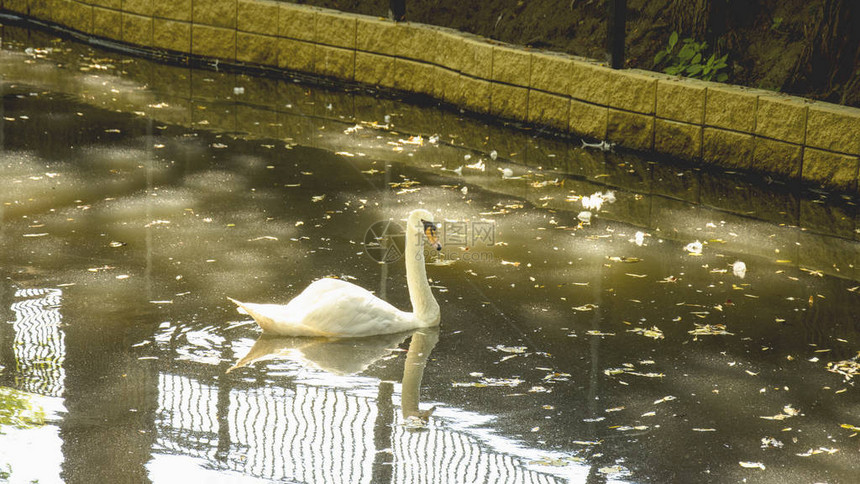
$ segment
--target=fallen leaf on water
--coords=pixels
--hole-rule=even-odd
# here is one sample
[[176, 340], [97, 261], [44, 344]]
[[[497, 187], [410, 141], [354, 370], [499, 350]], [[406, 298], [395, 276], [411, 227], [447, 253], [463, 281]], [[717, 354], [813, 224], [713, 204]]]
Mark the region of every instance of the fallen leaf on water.
[[669, 395], [655, 401], [654, 400], [654, 404], [658, 404], [674, 400], [677, 398], [674, 396]]
[[[597, 308], [598, 306], [594, 304], [589, 303], [581, 306], [571, 308], [573, 309], [581, 312], [590, 311]], [[590, 331], [589, 334], [591, 334]]]
[[619, 465], [615, 465], [613, 466], [602, 467], [598, 469], [598, 473], [610, 476], [614, 475], [629, 472], [625, 468]]
[[825, 277], [822, 271], [820, 270], [813, 270], [801, 267], [800, 270], [808, 273], [813, 276], [821, 277]]
[[691, 430], [698, 432], [714, 432], [717, 430], [714, 428], [694, 428]]
[[619, 431], [623, 431], [638, 430], [636, 431], [646, 430], [650, 427], [649, 426], [641, 425], [637, 426], [621, 426], [615, 427], [615, 430]]
[[586, 334], [594, 336], [615, 336], [615, 333], [605, 333], [598, 330], [590, 330], [586, 332]]
[[325, 199], [325, 194], [317, 196], [314, 196], [311, 198], [312, 202], [319, 202]]
[[829, 362], [827, 365], [827, 370], [831, 372], [839, 374], [843, 376], [845, 381], [849, 381], [851, 380], [860, 373], [860, 363], [858, 363], [857, 358], [860, 357], [860, 353], [858, 353], [858, 357], [848, 360], [844, 360], [836, 362]]
[[510, 265], [515, 267], [519, 267], [520, 263], [521, 262], [515, 261], [511, 261], [501, 260], [501, 264], [504, 265]]
[[514, 347], [501, 345], [497, 345], [494, 347], [488, 347], [486, 348], [492, 351], [500, 351], [508, 353], [520, 354], [524, 353], [528, 349], [524, 346], [518, 346]]
[[801, 415], [800, 410], [794, 409], [791, 405], [787, 405], [783, 407], [783, 412], [772, 416], [760, 416], [761, 419], [781, 421], [795, 416]]
[[798, 453], [795, 455], [803, 457], [808, 457], [814, 455], [825, 453], [829, 454], [833, 454], [839, 451], [839, 449], [833, 448], [824, 447], [820, 447], [817, 449], [813, 449], [811, 448], [807, 451], [803, 453]]
[[781, 448], [784, 446], [783, 442], [771, 437], [763, 437], [761, 440], [761, 448], [766, 449], [771, 447], [776, 448]]
[[640, 262], [643, 260], [641, 259], [636, 257], [616, 256], [611, 256], [606, 259], [616, 262], [631, 263], [635, 263]]
[[456, 382], [452, 383], [452, 387], [474, 387], [478, 388], [489, 387], [515, 387], [524, 382], [517, 378], [483, 378], [477, 382]]
[[548, 374], [543, 377], [543, 381], [551, 383], [569, 381], [571, 374], [567, 373], [557, 372], [553, 372]]
[[754, 462], [740, 461], [739, 464], [741, 467], [748, 468], [757, 468], [762, 470], [766, 469], [765, 465], [759, 462]]
[[655, 339], [663, 339], [664, 337], [663, 333], [660, 329], [654, 326], [650, 329], [637, 327], [626, 331], [631, 332]]
[[563, 467], [568, 465], [571, 461], [566, 459], [545, 457], [544, 459], [530, 461], [529, 464], [533, 465], [537, 465], [553, 467]]
[[688, 331], [688, 333], [695, 336], [712, 335], [732, 335], [735, 333], [731, 333], [726, 330], [726, 326], [722, 324], [718, 324], [712, 325], [708, 324], [702, 325], [694, 323], [694, 325], [697, 327], [693, 330]]

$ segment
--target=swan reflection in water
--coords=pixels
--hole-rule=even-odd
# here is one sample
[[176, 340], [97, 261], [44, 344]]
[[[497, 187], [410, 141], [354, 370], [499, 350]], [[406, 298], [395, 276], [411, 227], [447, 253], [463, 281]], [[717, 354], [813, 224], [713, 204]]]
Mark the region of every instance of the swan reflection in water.
[[[401, 407], [406, 426], [411, 429], [424, 428], [436, 407], [423, 410], [419, 408], [420, 385], [429, 356], [439, 339], [439, 328], [437, 326], [408, 332], [359, 338], [321, 338], [260, 336], [248, 353], [227, 370], [228, 373], [256, 362], [273, 359], [288, 359], [313, 368], [337, 375], [350, 375], [362, 372], [374, 363], [392, 354], [407, 338], [411, 338], [404, 365], [401, 393]], [[380, 387], [390, 385], [390, 382], [381, 382]]]

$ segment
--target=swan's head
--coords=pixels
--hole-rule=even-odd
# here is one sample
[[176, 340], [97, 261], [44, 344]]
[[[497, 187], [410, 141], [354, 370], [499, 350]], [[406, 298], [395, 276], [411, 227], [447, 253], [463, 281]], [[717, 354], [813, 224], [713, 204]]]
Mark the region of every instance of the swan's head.
[[417, 209], [410, 212], [408, 219], [408, 224], [410, 229], [416, 230], [422, 232], [427, 239], [430, 245], [438, 251], [441, 251], [442, 247], [437, 234], [437, 227], [435, 223], [433, 214], [427, 210], [423, 209]]

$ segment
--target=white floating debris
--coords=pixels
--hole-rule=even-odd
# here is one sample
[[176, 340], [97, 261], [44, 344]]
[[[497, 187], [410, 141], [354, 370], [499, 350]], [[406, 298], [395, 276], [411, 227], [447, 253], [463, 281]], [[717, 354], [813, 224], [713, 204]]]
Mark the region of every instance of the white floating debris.
[[452, 171], [459, 176], [463, 176], [462, 175], [463, 166], [462, 165], [457, 168], [453, 170], [450, 171]]
[[507, 179], [513, 178], [513, 170], [509, 168], [499, 168], [499, 170], [502, 174], [502, 178]]
[[641, 231], [637, 231], [634, 236], [634, 240], [633, 238], [634, 243], [638, 246], [643, 246], [644, 243], [645, 233]]
[[685, 252], [686, 251], [691, 255], [701, 255], [703, 250], [703, 243], [697, 240], [688, 244], [684, 248]]
[[245, 91], [244, 87], [234, 87], [233, 90], [234, 95], [240, 95], [245, 93]]
[[436, 144], [438, 143], [440, 139], [439, 135], [433, 134], [435, 135], [431, 135], [428, 139], [428, 142], [431, 144]]
[[470, 165], [466, 165], [466, 168], [474, 169], [476, 170], [485, 171], [486, 167], [483, 161], [484, 160], [479, 159], [477, 162]]
[[497, 151], [496, 150], [492, 150], [489, 154], [490, 158], [494, 161], [497, 159], [498, 155]]
[[588, 211], [581, 211], [577, 216], [578, 219], [582, 222], [586, 224], [590, 224], [591, 223], [591, 219], [593, 215], [592, 212]]
[[468, 191], [468, 187], [464, 186], [460, 190], [463, 195], [467, 195]]
[[582, 197], [581, 199], [581, 203], [584, 209], [599, 211], [604, 203], [613, 203], [617, 200], [613, 191], [608, 191], [605, 193], [601, 192], [597, 192], [591, 195]]
[[616, 145], [616, 143], [610, 143], [604, 140], [598, 143], [588, 143], [582, 140], [582, 148], [591, 148], [598, 149], [602, 151], [611, 151]]
[[744, 262], [740, 261], [735, 261], [732, 265], [732, 270], [734, 275], [742, 279], [745, 278], [747, 268]]

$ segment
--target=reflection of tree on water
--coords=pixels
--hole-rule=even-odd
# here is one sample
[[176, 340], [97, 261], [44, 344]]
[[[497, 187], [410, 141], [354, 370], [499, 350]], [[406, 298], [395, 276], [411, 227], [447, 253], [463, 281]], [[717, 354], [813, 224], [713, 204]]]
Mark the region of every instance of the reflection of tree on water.
[[[0, 435], [4, 434], [4, 426], [19, 429], [26, 429], [44, 425], [45, 413], [43, 409], [33, 404], [31, 395], [11, 388], [0, 387]], [[0, 482], [12, 478], [13, 469], [10, 462], [0, 461]]]
[[19, 429], [24, 429], [44, 425], [45, 414], [43, 410], [37, 406], [34, 407], [29, 394], [11, 388], [3, 387], [0, 390], [0, 434], [4, 433], [3, 428], [7, 426]]

